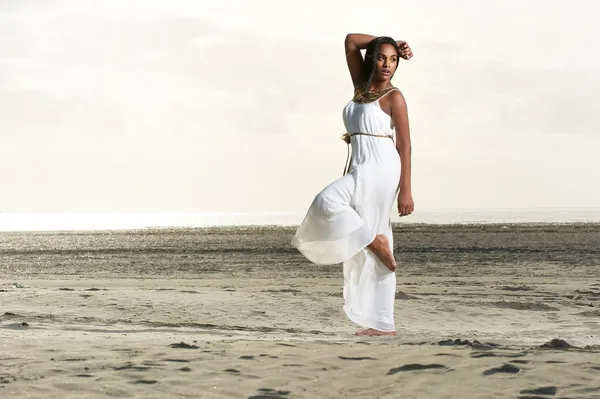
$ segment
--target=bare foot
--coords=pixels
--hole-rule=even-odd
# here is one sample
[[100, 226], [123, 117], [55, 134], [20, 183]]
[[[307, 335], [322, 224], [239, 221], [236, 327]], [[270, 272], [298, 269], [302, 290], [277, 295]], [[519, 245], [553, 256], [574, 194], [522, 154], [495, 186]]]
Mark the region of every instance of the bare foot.
[[389, 241], [387, 237], [382, 234], [378, 234], [372, 242], [367, 246], [390, 271], [395, 271], [397, 265], [390, 248]]
[[393, 331], [389, 332], [380, 331], [375, 329], [369, 328], [370, 329], [363, 330], [356, 333], [355, 334], [355, 335], [360, 336], [395, 336], [397, 332]]

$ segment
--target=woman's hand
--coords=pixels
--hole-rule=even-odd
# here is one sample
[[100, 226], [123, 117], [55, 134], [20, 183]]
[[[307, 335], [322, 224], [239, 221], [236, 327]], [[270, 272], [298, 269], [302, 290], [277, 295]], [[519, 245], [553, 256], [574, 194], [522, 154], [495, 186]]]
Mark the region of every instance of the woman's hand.
[[400, 57], [406, 60], [408, 60], [413, 57], [412, 49], [411, 48], [406, 41], [404, 41], [400, 40], [396, 42], [400, 49]]
[[401, 190], [398, 196], [398, 208], [399, 216], [406, 216], [410, 214], [414, 211], [414, 203], [411, 192], [407, 190], [405, 191]]

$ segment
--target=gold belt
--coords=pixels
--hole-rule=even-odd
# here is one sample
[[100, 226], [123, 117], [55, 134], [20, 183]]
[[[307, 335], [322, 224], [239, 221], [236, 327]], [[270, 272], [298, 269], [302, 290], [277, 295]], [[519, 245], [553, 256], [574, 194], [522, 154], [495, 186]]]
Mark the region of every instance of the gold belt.
[[379, 135], [375, 134], [365, 133], [355, 132], [357, 133], [345, 133], [341, 136], [342, 140], [347, 143], [347, 157], [344, 169], [343, 175], [345, 175], [349, 172], [352, 159], [350, 153], [351, 137], [357, 135], [361, 135], [382, 138], [390, 138], [393, 142], [393, 137], [390, 135]]

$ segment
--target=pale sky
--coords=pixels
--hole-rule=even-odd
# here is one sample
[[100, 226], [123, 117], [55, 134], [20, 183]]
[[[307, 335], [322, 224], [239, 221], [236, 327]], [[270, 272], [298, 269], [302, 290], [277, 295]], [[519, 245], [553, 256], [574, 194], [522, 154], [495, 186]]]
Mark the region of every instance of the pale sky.
[[501, 2], [430, 0], [407, 2], [384, 0], [378, 2], [305, 0], [293, 3], [283, 1], [111, 0], [107, 1], [3, 0], [0, 9], [0, 212], [304, 212], [317, 192], [342, 174], [347, 147], [339, 138], [343, 132], [342, 109], [353, 93], [344, 58], [343, 41], [347, 32], [386, 35], [409, 41], [416, 56], [400, 65], [393, 82], [402, 90], [408, 102], [413, 146], [413, 194], [417, 210], [567, 207], [599, 207], [600, 201], [600, 59], [595, 39], [600, 36], [594, 2], [505, 0]]

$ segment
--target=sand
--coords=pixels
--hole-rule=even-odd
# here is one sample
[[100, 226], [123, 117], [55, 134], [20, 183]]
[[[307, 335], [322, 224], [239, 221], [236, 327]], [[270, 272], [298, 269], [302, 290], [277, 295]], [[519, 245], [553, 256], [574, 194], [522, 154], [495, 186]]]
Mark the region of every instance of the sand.
[[340, 266], [312, 266], [289, 246], [292, 228], [152, 230], [131, 232], [63, 233], [0, 233], [0, 398], [24, 397], [97, 398], [111, 397], [302, 398], [440, 398], [600, 398], [600, 225], [546, 225], [442, 226], [398, 225], [395, 229], [396, 254], [399, 264], [396, 309], [397, 338], [354, 337], [357, 328], [343, 316]]

